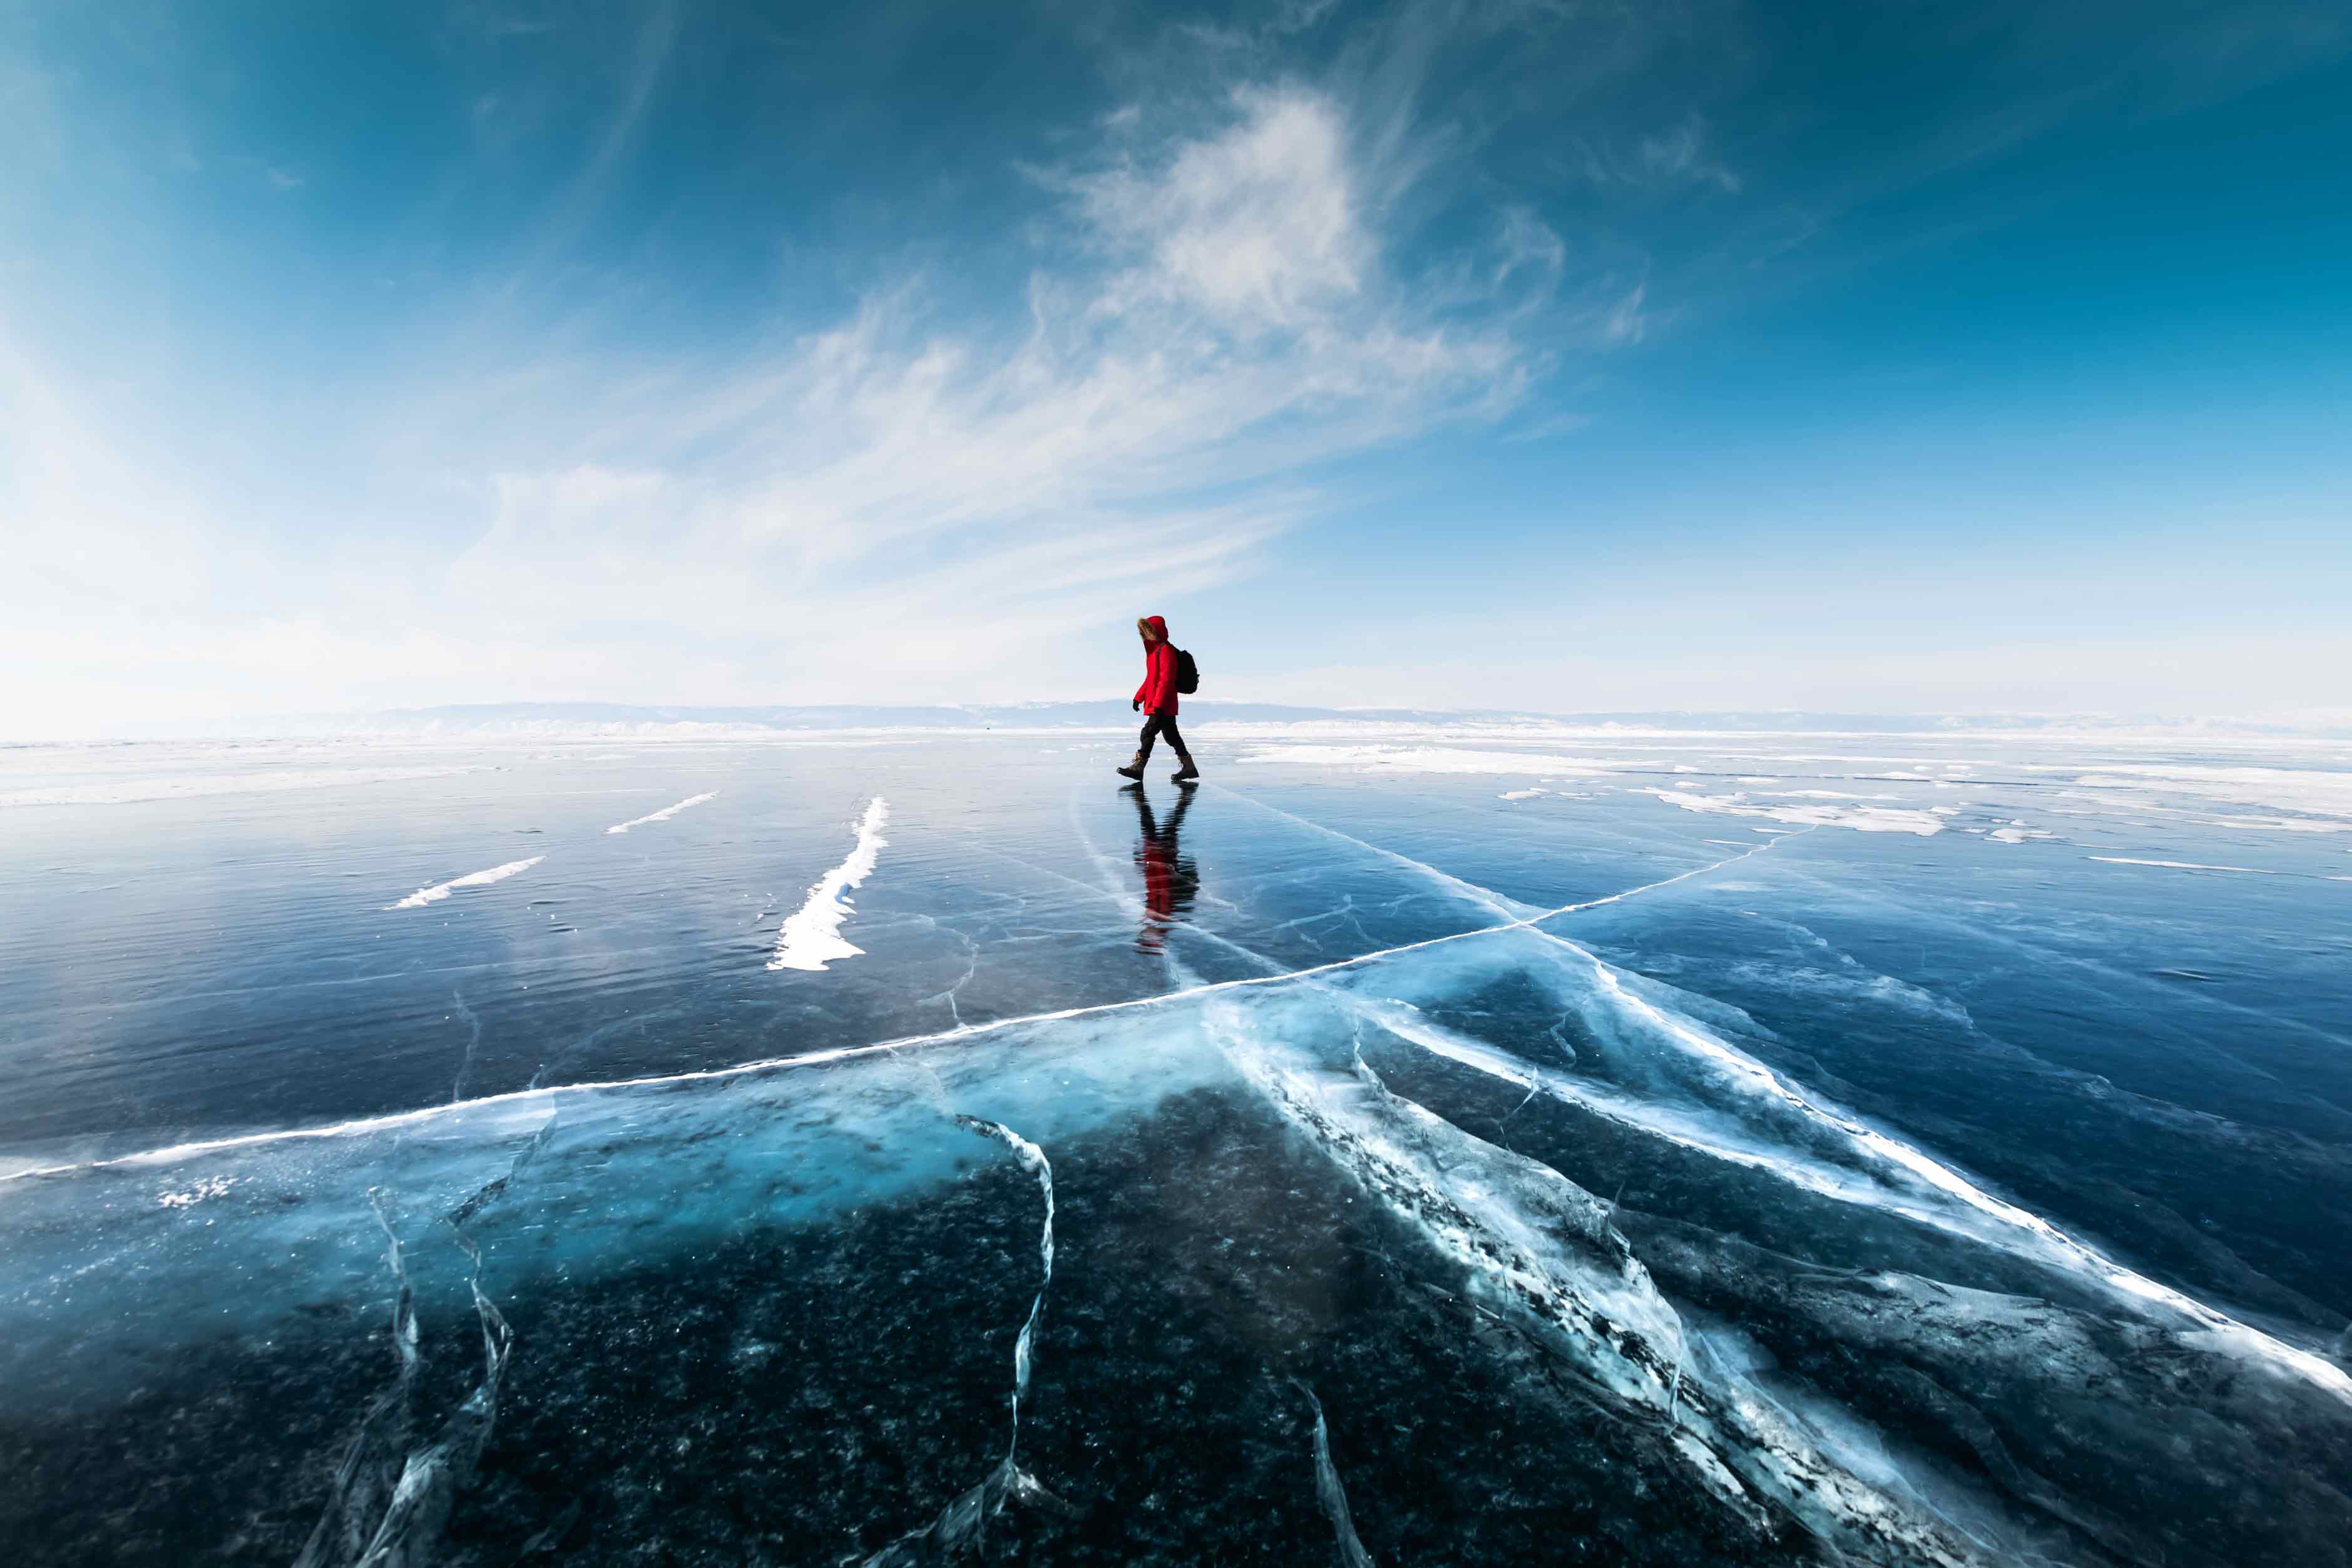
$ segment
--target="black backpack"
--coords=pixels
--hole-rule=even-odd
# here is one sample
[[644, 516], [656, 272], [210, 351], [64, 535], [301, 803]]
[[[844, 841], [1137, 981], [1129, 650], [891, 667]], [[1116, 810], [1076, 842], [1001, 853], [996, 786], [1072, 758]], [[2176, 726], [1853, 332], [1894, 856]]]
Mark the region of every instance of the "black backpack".
[[1192, 695], [1197, 692], [1199, 685], [1199, 674], [1193, 656], [1187, 651], [1178, 648], [1175, 652], [1175, 690], [1181, 695]]

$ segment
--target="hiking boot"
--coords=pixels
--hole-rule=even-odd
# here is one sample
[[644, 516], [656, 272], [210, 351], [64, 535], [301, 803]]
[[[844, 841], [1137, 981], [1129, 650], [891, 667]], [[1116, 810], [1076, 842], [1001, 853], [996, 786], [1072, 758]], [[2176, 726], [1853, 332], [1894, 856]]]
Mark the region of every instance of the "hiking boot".
[[1129, 764], [1117, 768], [1115, 771], [1130, 779], [1140, 781], [1143, 777], [1144, 760], [1142, 754], [1139, 751], [1131, 759]]
[[1197, 767], [1190, 758], [1185, 758], [1177, 771], [1171, 775], [1172, 781], [1181, 784], [1197, 781], [1200, 777], [1200, 772]]

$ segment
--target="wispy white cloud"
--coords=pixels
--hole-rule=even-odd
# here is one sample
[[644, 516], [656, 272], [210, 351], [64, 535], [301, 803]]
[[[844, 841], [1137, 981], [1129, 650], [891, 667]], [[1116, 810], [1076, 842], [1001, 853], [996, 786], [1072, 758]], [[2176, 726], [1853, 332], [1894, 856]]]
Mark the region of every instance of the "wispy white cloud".
[[1573, 148], [1574, 165], [1592, 184], [1669, 188], [1696, 184], [1712, 187], [1727, 194], [1739, 194], [1744, 185], [1739, 174], [1708, 152], [1706, 122], [1693, 113], [1668, 127], [1616, 141], [1584, 139]]
[[1376, 241], [1365, 225], [1347, 147], [1348, 126], [1333, 103], [1312, 93], [1291, 89], [1246, 91], [1235, 100], [1236, 120], [1223, 131], [1180, 143], [1154, 165], [1129, 161], [1070, 180], [1095, 238], [1116, 253], [1140, 253], [1095, 304], [1096, 310], [1119, 314], [1149, 303], [1196, 310], [1206, 324], [1244, 339], [1267, 331], [1312, 330], [1364, 294], [1376, 262]]
[[[1040, 268], [1027, 282], [1024, 330], [1012, 340], [934, 319], [919, 285], [876, 294], [851, 319], [729, 369], [691, 392], [667, 379], [649, 436], [642, 398], [632, 399], [630, 444], [655, 456], [625, 467], [595, 462], [497, 474], [495, 520], [450, 572], [453, 591], [485, 606], [528, 580], [531, 610], [580, 626], [679, 619], [704, 633], [793, 646], [803, 670], [854, 661], [867, 671], [971, 632], [975, 615], [1020, 646], [1130, 617], [1135, 592], [1178, 593], [1244, 568], [1252, 549], [1314, 505], [1303, 468], [1451, 419], [1490, 417], [1510, 408], [1541, 362], [1500, 320], [1485, 328], [1426, 320], [1385, 273], [1382, 238], [1361, 212], [1339, 104], [1293, 88], [1240, 94], [1219, 124], [1095, 167], [1055, 171], [1087, 266]], [[867, 649], [856, 632], [879, 614], [895, 619], [894, 652]]]
[[1620, 344], [1639, 342], [1647, 331], [1647, 320], [1643, 308], [1646, 292], [1646, 285], [1636, 285], [1618, 299], [1609, 309], [1602, 323], [1601, 333], [1608, 341]]
[[[391, 578], [321, 572], [220, 583], [241, 531], [193, 490], [155, 486], [139, 458], [76, 419], [54, 383], [21, 355], [6, 367], [17, 452], [0, 498], [34, 528], [40, 578], [85, 628], [118, 624], [117, 643], [52, 661], [51, 707], [153, 704], [214, 713], [501, 696], [735, 700], [1006, 698], [1069, 690], [1074, 635], [1249, 570], [1265, 541], [1319, 508], [1313, 465], [1456, 421], [1490, 421], [1513, 410], [1548, 361], [1525, 337], [1526, 312], [1557, 284], [1561, 242], [1530, 214], [1497, 214], [1491, 254], [1458, 268], [1482, 285], [1439, 297], [1398, 272], [1399, 241], [1367, 193], [1394, 182], [1393, 160], [1375, 169], [1348, 101], [1291, 82], [1244, 86], [1202, 110], [1141, 106], [1090, 152], [1035, 175], [1055, 219], [1039, 264], [998, 312], [950, 314], [922, 276], [877, 282], [850, 316], [811, 331], [752, 335], [741, 349], [650, 358], [601, 349], [594, 320], [575, 330], [569, 353], [509, 329], [483, 375], [481, 352], [433, 371], [434, 391], [375, 410], [394, 466], [431, 471], [439, 506], [475, 508], [481, 525], [436, 562], [426, 540], [450, 533], [437, 514]], [[646, 74], [660, 68], [657, 38], [640, 54]]]
[[[2326, 8], [2261, 0], [2116, 51], [2103, 16], [2043, 7], [1922, 19], [1889, 58], [1969, 58], [1939, 101], [1843, 143], [1769, 83], [1807, 79], [1813, 33], [1706, 0], [1639, 7], [1412, 0], [1367, 8], [1285, 0], [1213, 30], [1129, 21], [1086, 31], [1108, 91], [1054, 118], [970, 121], [984, 143], [932, 183], [895, 149], [811, 176], [756, 148], [698, 190], [664, 178], [678, 130], [720, 123], [838, 131], [891, 41], [833, 58], [819, 26], [782, 41], [671, 0], [585, 20], [521, 1], [459, 8], [436, 42], [454, 153], [410, 186], [351, 276], [348, 208], [353, 168], [330, 140], [205, 108], [169, 60], [149, 62], [153, 110], [123, 131], [90, 77], [0, 41], [0, 258], [33, 285], [0, 292], [0, 656], [29, 678], [0, 685], [0, 736], [159, 716], [512, 697], [715, 702], [1051, 697], [1102, 689], [1133, 613], [1244, 580], [1299, 546], [1284, 536], [1364, 507], [1391, 529], [1417, 515], [1431, 538], [1371, 591], [1418, 614], [1414, 573], [1488, 508], [1528, 546], [1456, 572], [1406, 668], [1381, 669], [1378, 648], [1268, 642], [1261, 695], [1553, 706], [1563, 647], [1507, 645], [1534, 613], [1591, 642], [1612, 606], [1639, 603], [1622, 644], [1692, 620], [1693, 578], [1725, 555], [1689, 543], [1720, 522], [1765, 538], [1736, 470], [1607, 414], [1652, 344], [1778, 288], [1815, 287], [2006, 212], [1995, 200], [1855, 240], [1843, 216], [2101, 115], [2179, 112], [2347, 47]], [[1819, 616], [1760, 622], [1744, 581], [1685, 667], [1651, 652], [1583, 666], [1595, 704], [2015, 695], [2062, 665], [2050, 656], [1931, 649], [1916, 666], [1832, 652]], [[2164, 669], [2131, 651], [2067, 668], [2075, 695], [2278, 687], [2283, 700], [2322, 702], [2326, 659], [2273, 677], [2256, 655]], [[791, 115], [682, 100], [745, 41], [843, 79]], [[1679, 520], [1643, 541], [1648, 513], [1582, 483], [1647, 438]], [[285, 309], [258, 284], [233, 302], [168, 246], [194, 240], [289, 286]], [[1591, 568], [1619, 547], [1685, 556], [1634, 582]], [[37, 224], [68, 184], [83, 221], [46, 247]], [[1348, 459], [1490, 427], [1513, 448], [1448, 440], [1376, 465]], [[1926, 602], [1916, 572], [1855, 603]], [[1550, 597], [1506, 617], [1495, 603], [1538, 580]], [[258, 222], [255, 191], [309, 181]], [[1795, 75], [1765, 72], [1767, 47], [1796, 48]], [[1232, 661], [1216, 695], [1243, 695], [1250, 661]], [[69, 277], [103, 248], [120, 276]], [[1830, 603], [1811, 583], [1780, 602]]]
[[1637, 162], [1643, 172], [1660, 181], [1692, 180], [1713, 184], [1728, 193], [1738, 193], [1742, 186], [1737, 173], [1705, 154], [1705, 125], [1694, 116], [1666, 132], [1641, 138], [1637, 144]]
[[1514, 276], [1530, 271], [1549, 282], [1556, 282], [1566, 266], [1567, 249], [1561, 236], [1528, 207], [1514, 205], [1503, 211], [1499, 254], [1491, 280], [1498, 287], [1511, 281]]

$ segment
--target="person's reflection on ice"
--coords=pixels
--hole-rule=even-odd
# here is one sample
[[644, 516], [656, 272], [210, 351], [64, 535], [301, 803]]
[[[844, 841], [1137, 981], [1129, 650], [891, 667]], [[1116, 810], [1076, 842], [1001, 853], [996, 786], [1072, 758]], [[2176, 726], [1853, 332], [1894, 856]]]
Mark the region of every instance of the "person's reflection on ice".
[[1143, 878], [1146, 913], [1136, 947], [1142, 953], [1156, 954], [1164, 951], [1169, 928], [1188, 916], [1199, 890], [1199, 875], [1192, 861], [1180, 854], [1179, 833], [1194, 792], [1185, 789], [1163, 824], [1156, 818], [1141, 785], [1129, 785], [1121, 792], [1132, 797], [1138, 810], [1142, 837], [1133, 855]]

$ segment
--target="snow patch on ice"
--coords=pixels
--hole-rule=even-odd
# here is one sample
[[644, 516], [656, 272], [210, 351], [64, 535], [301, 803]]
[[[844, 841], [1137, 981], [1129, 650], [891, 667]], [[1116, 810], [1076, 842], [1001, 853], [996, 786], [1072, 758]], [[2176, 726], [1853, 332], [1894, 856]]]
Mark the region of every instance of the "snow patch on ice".
[[1815, 827], [1841, 827], [1866, 832], [1904, 832], [1930, 837], [1944, 829], [1943, 820], [1930, 811], [1882, 806], [1769, 806], [1751, 803], [1744, 791], [1723, 798], [1698, 794], [1686, 788], [1662, 788], [1641, 790], [1687, 810], [1763, 819]]
[[421, 889], [384, 908], [394, 910], [423, 907], [447, 898], [456, 890], [495, 883], [535, 866], [547, 857], [541, 855], [509, 862]]
[[1773, 799], [1811, 799], [1893, 801], [1901, 800], [1900, 796], [1889, 794], [1861, 795], [1849, 792], [1823, 789], [1801, 789], [1767, 792], [1763, 798]]
[[2267, 870], [2197, 862], [2185, 862], [2173, 861], [2092, 855], [2085, 858], [2099, 862], [2170, 869], [2273, 875], [2284, 873]]
[[870, 801], [857, 829], [857, 842], [847, 859], [811, 887], [803, 907], [782, 923], [775, 954], [766, 967], [771, 970], [823, 971], [830, 961], [863, 955], [863, 950], [839, 936], [840, 928], [853, 910], [848, 892], [861, 884], [876, 867], [879, 850], [888, 842], [880, 836], [887, 819], [887, 801], [877, 795]]
[[1447, 774], [1597, 775], [1629, 767], [1657, 767], [1657, 762], [1603, 765], [1559, 756], [1438, 747], [1289, 745], [1261, 747], [1241, 756], [1244, 763], [1285, 762], [1357, 769]]
[[717, 791], [711, 791], [691, 797], [662, 810], [606, 829], [607, 834], [623, 834], [638, 826], [667, 821], [680, 812], [715, 798]]
[[209, 1198], [224, 1196], [237, 1178], [215, 1176], [198, 1180], [184, 1191], [160, 1194], [157, 1202], [165, 1208], [187, 1208]]
[[2078, 776], [2072, 781], [2080, 789], [2144, 791], [2162, 798], [2191, 797], [2207, 801], [2287, 810], [2352, 826], [2352, 772], [2322, 769], [2199, 766], [2176, 764], [2142, 765], [2116, 764]]

